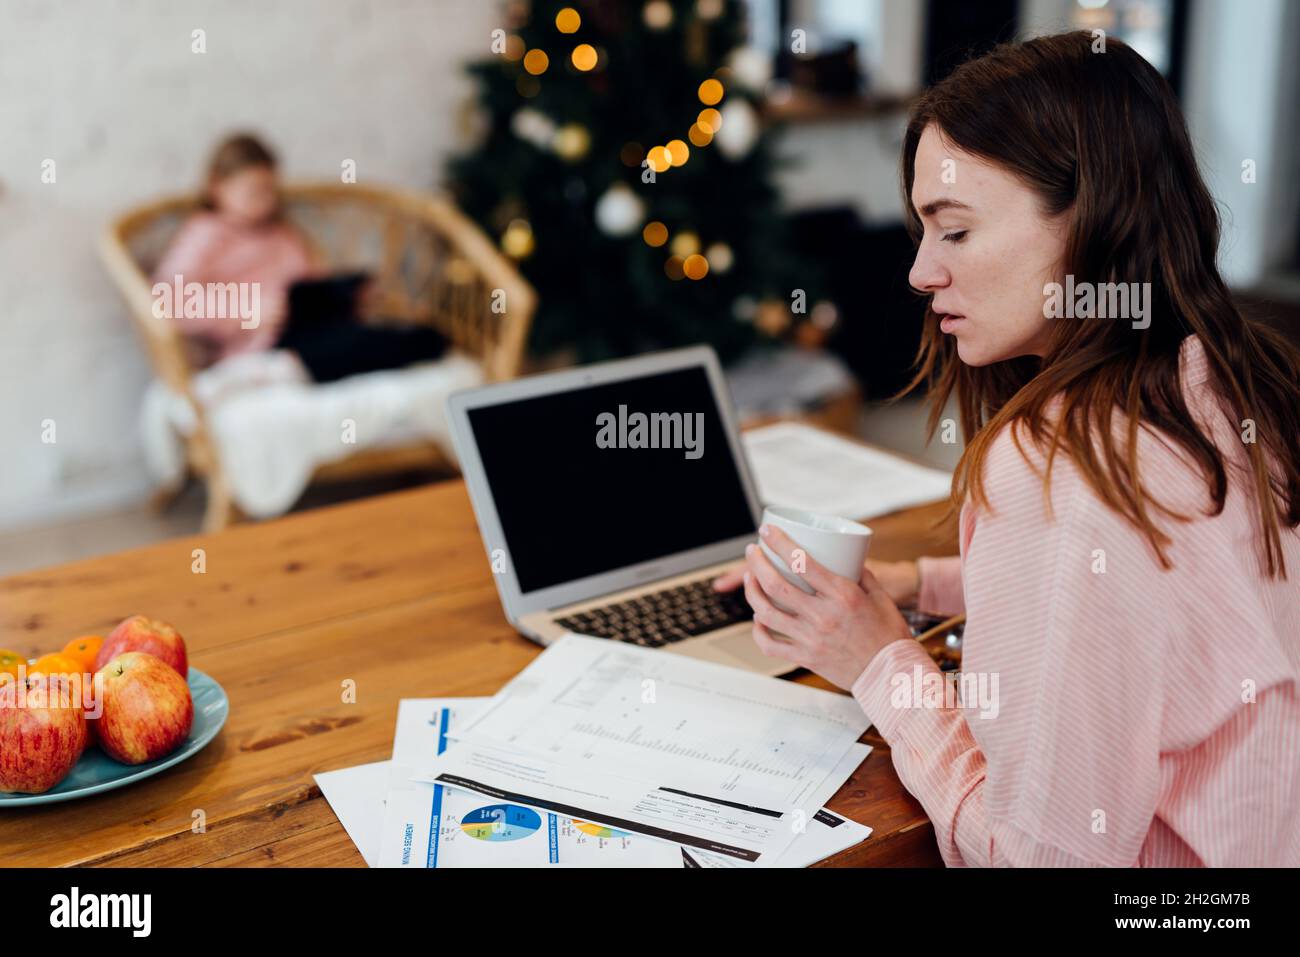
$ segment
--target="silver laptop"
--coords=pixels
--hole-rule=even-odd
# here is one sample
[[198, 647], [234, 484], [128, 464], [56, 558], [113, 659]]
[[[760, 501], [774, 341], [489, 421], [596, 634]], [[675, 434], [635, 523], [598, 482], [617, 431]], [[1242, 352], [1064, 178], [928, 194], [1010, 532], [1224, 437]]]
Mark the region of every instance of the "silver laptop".
[[751, 639], [752, 614], [740, 590], [724, 595], [712, 590], [712, 579], [743, 561], [744, 545], [755, 540], [761, 508], [737, 432], [725, 381], [713, 349], [701, 346], [541, 375], [456, 393], [447, 400], [452, 434], [506, 616], [523, 635], [546, 645], [569, 631], [636, 644], [775, 675], [794, 670], [790, 663], [763, 655]]

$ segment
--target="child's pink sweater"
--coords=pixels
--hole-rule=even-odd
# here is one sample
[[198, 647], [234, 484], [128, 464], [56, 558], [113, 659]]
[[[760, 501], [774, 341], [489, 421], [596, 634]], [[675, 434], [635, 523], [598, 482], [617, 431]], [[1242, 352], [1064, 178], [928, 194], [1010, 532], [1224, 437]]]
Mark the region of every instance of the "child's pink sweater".
[[1185, 524], [1166, 522], [1173, 570], [1162, 571], [1146, 538], [1097, 499], [1068, 459], [1057, 457], [1050, 486], [1054, 518], [1046, 515], [1042, 480], [1005, 433], [992, 447], [985, 472], [991, 510], [962, 509], [959, 559], [922, 560], [921, 606], [931, 611], [967, 613], [963, 658], [966, 687], [991, 693], [973, 709], [916, 707], [914, 691], [940, 672], [917, 643], [900, 640], [883, 649], [853, 685], [853, 693], [891, 748], [894, 767], [934, 823], [940, 852], [948, 865], [1205, 866], [1300, 865], [1300, 532], [1284, 528], [1282, 538], [1289, 580], [1265, 578], [1257, 556], [1258, 512], [1239, 467], [1246, 461], [1240, 427], [1218, 410], [1202, 344], [1193, 337], [1182, 348], [1183, 389], [1189, 403], [1229, 461], [1230, 488], [1223, 514], [1204, 517], [1208, 494], [1200, 473], [1152, 433], [1141, 440], [1142, 485], [1195, 520]]
[[290, 285], [313, 274], [311, 256], [304, 240], [292, 226], [281, 221], [255, 226], [242, 225], [212, 211], [192, 215], [182, 226], [154, 272], [153, 281], [173, 285], [179, 275], [181, 283], [257, 283], [260, 311], [255, 328], [235, 316], [185, 316], [180, 303], [174, 303], [171, 316], [183, 332], [210, 340], [217, 346], [217, 359], [244, 352], [262, 351], [273, 347], [287, 318], [287, 298]]

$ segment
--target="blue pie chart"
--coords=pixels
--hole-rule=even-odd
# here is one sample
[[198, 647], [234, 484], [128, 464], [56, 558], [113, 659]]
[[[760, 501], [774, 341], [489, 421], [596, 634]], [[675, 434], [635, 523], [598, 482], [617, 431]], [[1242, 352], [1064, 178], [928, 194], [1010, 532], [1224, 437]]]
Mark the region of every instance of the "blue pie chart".
[[511, 804], [495, 804], [477, 808], [464, 816], [460, 822], [461, 830], [475, 839], [487, 841], [511, 841], [526, 838], [540, 829], [541, 819], [538, 813], [529, 808]]

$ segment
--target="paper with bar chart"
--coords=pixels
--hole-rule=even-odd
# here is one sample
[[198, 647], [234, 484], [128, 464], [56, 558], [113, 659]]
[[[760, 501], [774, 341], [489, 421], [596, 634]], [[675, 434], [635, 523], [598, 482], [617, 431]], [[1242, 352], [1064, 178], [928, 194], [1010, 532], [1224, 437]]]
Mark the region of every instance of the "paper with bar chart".
[[755, 862], [766, 855], [770, 863], [793, 839], [792, 816], [814, 814], [854, 768], [840, 769], [869, 721], [851, 698], [672, 654], [570, 634], [552, 646], [495, 696], [469, 723], [452, 730], [459, 743], [433, 763], [424, 780], [446, 784]]

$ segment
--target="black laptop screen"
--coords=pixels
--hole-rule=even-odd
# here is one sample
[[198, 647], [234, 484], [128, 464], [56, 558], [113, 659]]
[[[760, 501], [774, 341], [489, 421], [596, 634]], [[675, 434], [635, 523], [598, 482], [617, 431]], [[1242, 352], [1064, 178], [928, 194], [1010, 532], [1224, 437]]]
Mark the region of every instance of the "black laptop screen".
[[755, 532], [755, 525], [704, 367], [674, 371], [470, 410], [468, 417], [522, 593], [527, 593]]

